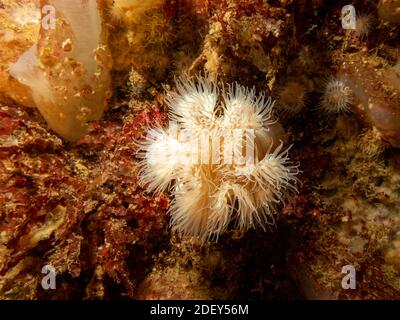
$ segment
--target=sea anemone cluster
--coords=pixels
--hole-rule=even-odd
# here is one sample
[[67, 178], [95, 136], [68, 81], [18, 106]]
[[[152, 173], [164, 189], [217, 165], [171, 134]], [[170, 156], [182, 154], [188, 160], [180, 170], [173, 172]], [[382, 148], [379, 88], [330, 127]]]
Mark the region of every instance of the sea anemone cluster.
[[[170, 190], [174, 197], [170, 208], [171, 226], [186, 235], [196, 236], [202, 240], [215, 239], [233, 223], [235, 228], [243, 231], [258, 226], [263, 228], [274, 223], [273, 215], [279, 203], [286, 200], [289, 194], [296, 191], [298, 166], [291, 163], [288, 154], [289, 148], [283, 148], [281, 125], [271, 119], [273, 103], [271, 98], [267, 98], [262, 94], [257, 96], [254, 89], [248, 89], [236, 83], [221, 92], [215, 83], [201, 77], [190, 79], [185, 77], [176, 81], [177, 92], [168, 92], [166, 102], [170, 110], [170, 125], [168, 129], [158, 127], [149, 129], [146, 139], [139, 142], [138, 155], [140, 159], [140, 180], [150, 190], [158, 192]], [[239, 155], [239, 161], [227, 161], [232, 154]]]

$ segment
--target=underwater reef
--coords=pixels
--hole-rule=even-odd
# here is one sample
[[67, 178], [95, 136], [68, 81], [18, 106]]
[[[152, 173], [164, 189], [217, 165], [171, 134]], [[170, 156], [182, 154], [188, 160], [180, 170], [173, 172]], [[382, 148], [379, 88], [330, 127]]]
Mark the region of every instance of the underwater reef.
[[[309, 0], [0, 0], [0, 300], [15, 299], [356, 299], [400, 299], [400, 0], [356, 0], [352, 2]], [[56, 275], [56, 290], [43, 287], [44, 266], [52, 266]], [[232, 154], [248, 155], [249, 150], [255, 154], [251, 163], [218, 163]], [[342, 8], [350, 3], [356, 9], [354, 25], [347, 29]], [[193, 140], [178, 140], [173, 124], [201, 142], [199, 149], [193, 149]], [[245, 145], [250, 132], [254, 133], [254, 146]], [[201, 143], [217, 140], [219, 148], [216, 153], [211, 144]], [[354, 270], [355, 278], [348, 282], [348, 270]], [[206, 158], [213, 163], [194, 161]]]

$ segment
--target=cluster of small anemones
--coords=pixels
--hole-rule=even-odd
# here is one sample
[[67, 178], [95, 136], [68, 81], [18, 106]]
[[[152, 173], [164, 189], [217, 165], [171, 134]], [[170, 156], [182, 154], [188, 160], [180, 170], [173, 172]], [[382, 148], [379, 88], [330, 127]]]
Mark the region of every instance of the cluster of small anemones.
[[[170, 188], [174, 196], [170, 211], [172, 216], [171, 225], [185, 234], [198, 236], [202, 241], [211, 238], [217, 239], [232, 221], [237, 229], [246, 230], [260, 225], [263, 229], [267, 225], [273, 223], [273, 215], [279, 202], [285, 200], [290, 192], [296, 191], [295, 185], [297, 181], [298, 166], [291, 164], [288, 155], [288, 149], [283, 149], [283, 144], [278, 142], [280, 138], [280, 126], [271, 119], [272, 100], [261, 95], [257, 97], [254, 90], [249, 90], [237, 84], [230, 86], [228, 92], [222, 92], [222, 101], [219, 105], [219, 90], [215, 84], [203, 78], [193, 80], [184, 78], [177, 82], [177, 92], [168, 92], [166, 101], [170, 109], [171, 120], [175, 121], [180, 130], [190, 130], [196, 136], [201, 132], [208, 131], [210, 137], [222, 137], [218, 148], [212, 148], [209, 144], [201, 145], [199, 154], [207, 153], [222, 160], [220, 162], [210, 161], [206, 163], [180, 161], [188, 152], [188, 144], [184, 143], [168, 130], [161, 128], [150, 129], [146, 140], [139, 144], [140, 170], [141, 181], [151, 190], [160, 192]], [[231, 133], [236, 130], [254, 132], [254, 140], [251, 147], [254, 152], [254, 162], [222, 162], [227, 151], [244, 153], [249, 147], [245, 139], [224, 139], [226, 132]]]

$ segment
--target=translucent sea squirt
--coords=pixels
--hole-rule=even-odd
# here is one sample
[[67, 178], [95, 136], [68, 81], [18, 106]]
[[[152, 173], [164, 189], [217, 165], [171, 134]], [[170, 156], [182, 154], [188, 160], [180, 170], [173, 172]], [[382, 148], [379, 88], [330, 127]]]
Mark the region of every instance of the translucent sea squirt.
[[102, 21], [102, 14], [106, 4], [101, 0], [65, 0], [42, 0], [41, 7], [55, 8], [53, 10], [42, 10], [42, 24], [38, 41], [17, 60], [10, 68], [11, 75], [30, 88], [35, 104], [51, 129], [67, 140], [76, 140], [85, 130], [88, 121], [100, 119], [105, 108], [110, 92], [110, 71], [112, 63], [110, 53], [107, 44], [107, 32]]

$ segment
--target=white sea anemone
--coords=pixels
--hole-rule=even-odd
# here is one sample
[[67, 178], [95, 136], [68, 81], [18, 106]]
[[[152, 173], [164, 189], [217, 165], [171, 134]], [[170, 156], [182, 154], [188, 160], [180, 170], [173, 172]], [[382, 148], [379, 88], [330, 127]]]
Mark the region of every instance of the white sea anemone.
[[166, 102], [170, 110], [170, 118], [180, 123], [184, 128], [191, 129], [201, 129], [206, 128], [210, 129], [214, 126], [216, 117], [215, 112], [215, 108], [218, 97], [218, 90], [215, 84], [205, 78], [198, 77], [197, 79], [192, 79], [184, 78], [176, 80], [176, 92], [168, 92], [166, 96]]
[[148, 189], [152, 191], [162, 192], [166, 190], [172, 179], [176, 178], [181, 166], [181, 159], [177, 155], [183, 156], [184, 152], [185, 152], [184, 145], [162, 128], [156, 128], [158, 129], [149, 130], [145, 147], [141, 149], [147, 152], [139, 155], [147, 160], [143, 162], [143, 173], [141, 177], [143, 182], [146, 183]]
[[332, 78], [326, 81], [323, 93], [320, 100], [320, 110], [322, 110], [323, 114], [329, 118], [333, 115], [343, 113], [347, 113], [351, 111], [350, 107], [352, 103], [353, 99], [352, 91], [347, 84], [345, 80], [338, 78]]
[[[281, 126], [271, 119], [272, 100], [261, 95], [256, 95], [254, 89], [250, 90], [237, 84], [232, 85], [219, 97], [219, 91], [216, 84], [203, 78], [199, 77], [195, 79], [183, 78], [177, 81], [177, 92], [168, 92], [166, 101], [170, 109], [170, 115], [175, 124], [166, 130], [159, 128], [149, 130], [146, 140], [139, 142], [140, 172], [140, 179], [149, 189], [159, 192], [169, 189], [174, 197], [170, 210], [172, 227], [187, 235], [197, 236], [202, 240], [215, 239], [230, 226], [243, 230], [259, 226], [263, 229], [274, 222], [273, 216], [279, 203], [286, 200], [289, 194], [296, 191], [298, 166], [291, 164], [288, 155], [288, 149], [283, 148]], [[226, 161], [233, 155], [233, 161]]]

